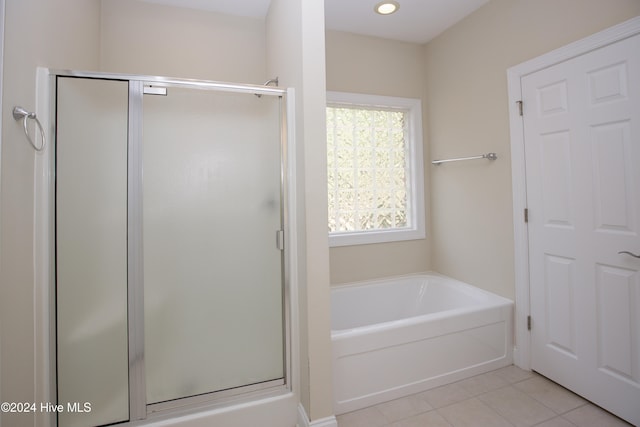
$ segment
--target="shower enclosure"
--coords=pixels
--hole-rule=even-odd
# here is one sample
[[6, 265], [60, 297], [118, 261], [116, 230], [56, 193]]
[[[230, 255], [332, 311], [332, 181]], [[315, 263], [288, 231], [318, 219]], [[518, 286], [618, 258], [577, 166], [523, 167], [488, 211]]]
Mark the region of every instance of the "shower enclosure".
[[289, 338], [287, 260], [283, 239], [288, 226], [286, 195], [286, 91], [278, 88], [132, 76], [118, 76], [83, 73], [56, 73], [52, 78], [55, 83], [55, 212], [53, 248], [55, 255], [55, 378], [57, 402], [65, 408], [58, 415], [59, 426], [96, 426], [148, 419], [182, 409], [289, 391]]

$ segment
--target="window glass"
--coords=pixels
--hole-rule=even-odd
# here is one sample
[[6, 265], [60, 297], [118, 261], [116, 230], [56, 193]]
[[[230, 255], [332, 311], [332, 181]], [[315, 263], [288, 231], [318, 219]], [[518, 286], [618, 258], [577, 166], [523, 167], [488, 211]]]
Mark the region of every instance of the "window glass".
[[340, 93], [328, 93], [327, 119], [328, 211], [328, 229], [332, 246], [424, 238], [424, 227], [421, 120], [419, 100]]

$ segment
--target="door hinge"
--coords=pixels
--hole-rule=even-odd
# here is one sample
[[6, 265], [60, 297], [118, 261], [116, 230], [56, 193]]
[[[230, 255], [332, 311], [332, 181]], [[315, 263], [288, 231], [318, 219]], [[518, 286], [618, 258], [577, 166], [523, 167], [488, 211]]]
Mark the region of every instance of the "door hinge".
[[527, 223], [529, 222], [529, 213], [528, 208], [525, 208], [524, 211], [524, 222]]
[[530, 331], [531, 329], [531, 316], [529, 316], [531, 315], [527, 316], [527, 330]]
[[277, 230], [276, 235], [276, 245], [279, 250], [284, 250], [285, 243], [284, 240], [284, 230]]
[[517, 101], [516, 100], [516, 104], [518, 105], [518, 108], [519, 116], [523, 116], [523, 101], [521, 100]]

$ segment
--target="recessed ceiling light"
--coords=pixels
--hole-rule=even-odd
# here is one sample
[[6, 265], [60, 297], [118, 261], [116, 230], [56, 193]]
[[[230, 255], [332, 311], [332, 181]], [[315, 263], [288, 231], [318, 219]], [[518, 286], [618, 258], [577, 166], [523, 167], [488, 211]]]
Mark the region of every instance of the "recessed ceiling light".
[[385, 1], [378, 3], [374, 8], [375, 12], [382, 15], [387, 15], [391, 14], [395, 12], [399, 9], [400, 6], [398, 2], [394, 1]]

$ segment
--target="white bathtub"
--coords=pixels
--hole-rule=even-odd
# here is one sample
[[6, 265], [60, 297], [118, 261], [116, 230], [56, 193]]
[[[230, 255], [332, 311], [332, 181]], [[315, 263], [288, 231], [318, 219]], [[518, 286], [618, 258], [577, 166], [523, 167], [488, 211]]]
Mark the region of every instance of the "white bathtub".
[[465, 283], [434, 273], [429, 273], [335, 286], [331, 291], [331, 309], [334, 385], [334, 412], [340, 414], [398, 398], [512, 364], [512, 320], [513, 302]]

